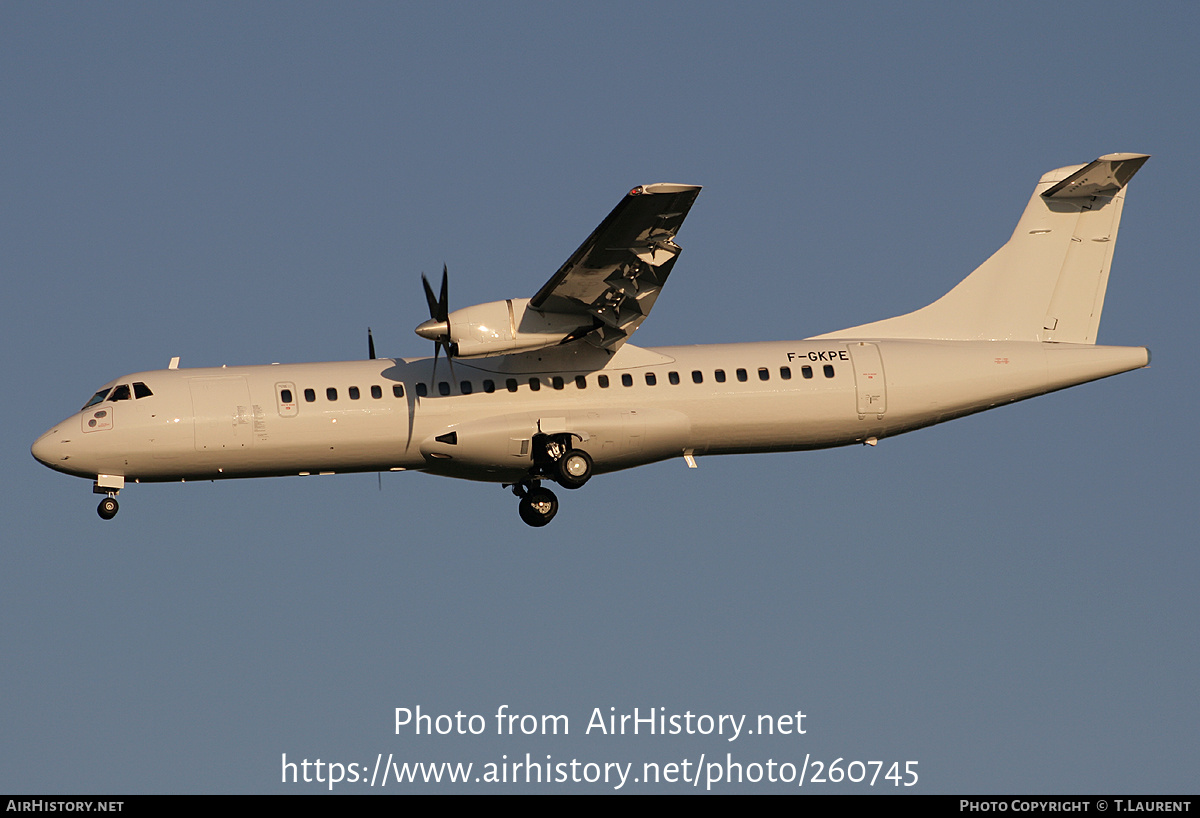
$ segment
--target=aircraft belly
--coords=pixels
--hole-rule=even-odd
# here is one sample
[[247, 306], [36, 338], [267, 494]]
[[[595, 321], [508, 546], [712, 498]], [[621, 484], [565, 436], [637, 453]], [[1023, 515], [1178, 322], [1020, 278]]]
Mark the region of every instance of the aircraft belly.
[[851, 385], [840, 385], [805, 391], [797, 390], [748, 394], [729, 394], [693, 411], [693, 447], [697, 454], [718, 454], [801, 450], [839, 445], [853, 428], [849, 423], [854, 415], [854, 393]]
[[340, 416], [312, 416], [305, 418], [274, 418], [268, 421], [266, 438], [251, 449], [233, 453], [233, 457], [226, 457], [225, 473], [239, 476], [251, 474], [292, 474], [326, 472], [374, 471], [414, 467], [413, 458], [406, 456], [406, 422], [394, 417], [365, 415], [357, 416], [348, 413]]

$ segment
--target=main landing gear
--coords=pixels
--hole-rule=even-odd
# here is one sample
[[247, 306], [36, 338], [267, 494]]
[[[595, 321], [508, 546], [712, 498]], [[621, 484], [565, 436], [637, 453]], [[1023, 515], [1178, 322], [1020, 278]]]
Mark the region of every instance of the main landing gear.
[[540, 486], [539, 481], [533, 480], [526, 480], [513, 486], [513, 493], [520, 498], [518, 509], [521, 519], [528, 525], [534, 527], [541, 527], [547, 525], [557, 513], [559, 503], [555, 494], [548, 489]]
[[573, 441], [570, 435], [551, 436], [539, 435], [534, 438], [534, 466], [530, 472], [530, 476], [512, 486], [513, 493], [521, 499], [518, 508], [521, 519], [530, 526], [539, 527], [547, 525], [557, 513], [559, 504], [556, 495], [547, 488], [541, 486], [542, 479], [552, 479], [564, 488], [573, 490], [582, 487], [593, 474], [593, 460], [585, 450], [570, 447]]

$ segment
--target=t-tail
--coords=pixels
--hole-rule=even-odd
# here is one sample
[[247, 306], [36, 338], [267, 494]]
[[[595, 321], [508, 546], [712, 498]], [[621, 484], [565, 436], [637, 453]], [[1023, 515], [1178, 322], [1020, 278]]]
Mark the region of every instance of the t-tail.
[[1149, 157], [1133, 153], [1107, 154], [1086, 165], [1060, 168], [1042, 176], [1010, 240], [946, 295], [918, 311], [818, 336], [822, 338], [979, 340], [1032, 341], [1095, 344], [1128, 181]]

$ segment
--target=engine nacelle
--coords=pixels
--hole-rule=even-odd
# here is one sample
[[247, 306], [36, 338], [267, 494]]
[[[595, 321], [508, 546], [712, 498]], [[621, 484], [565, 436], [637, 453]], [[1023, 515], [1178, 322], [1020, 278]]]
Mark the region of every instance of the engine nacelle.
[[428, 321], [417, 327], [417, 334], [429, 339], [449, 341], [454, 356], [464, 358], [483, 357], [535, 350], [557, 345], [581, 326], [580, 316], [555, 313], [545, 313], [528, 308], [529, 299], [510, 299], [462, 308], [448, 314], [448, 328], [439, 322]]

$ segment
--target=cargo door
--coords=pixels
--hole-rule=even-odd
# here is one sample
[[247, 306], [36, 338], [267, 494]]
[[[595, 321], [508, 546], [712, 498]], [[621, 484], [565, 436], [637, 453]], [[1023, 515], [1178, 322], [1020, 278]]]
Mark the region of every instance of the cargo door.
[[253, 418], [248, 385], [246, 377], [193, 378], [189, 380], [194, 416], [195, 450], [208, 452], [237, 450], [250, 447], [253, 440]]

